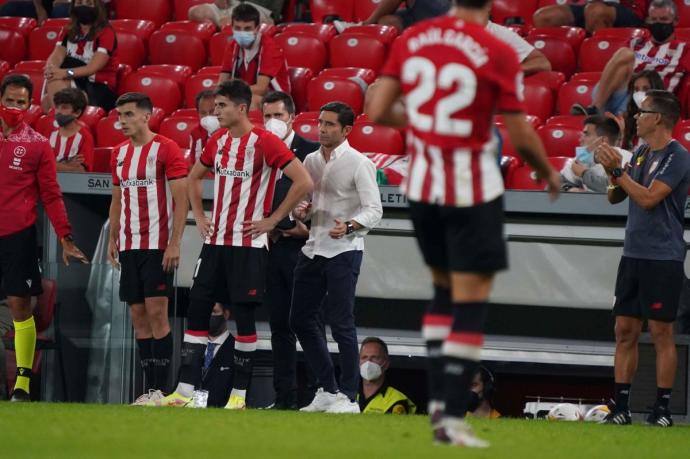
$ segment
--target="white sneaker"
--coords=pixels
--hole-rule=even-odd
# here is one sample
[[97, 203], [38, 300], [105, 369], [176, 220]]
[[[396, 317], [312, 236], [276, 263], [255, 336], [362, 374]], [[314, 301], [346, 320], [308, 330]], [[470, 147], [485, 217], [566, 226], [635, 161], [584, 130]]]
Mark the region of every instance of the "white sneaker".
[[488, 448], [490, 443], [477, 437], [474, 433], [471, 427], [465, 420], [461, 419], [446, 418], [442, 421], [442, 425], [434, 431], [434, 439], [436, 444], [448, 444], [453, 446], [457, 446], [473, 448]]
[[339, 391], [336, 395], [336, 400], [325, 413], [344, 414], [360, 414], [360, 409], [359, 404], [355, 401], [351, 401], [347, 395]]
[[329, 410], [332, 405], [336, 402], [337, 396], [339, 394], [333, 394], [329, 392], [325, 392], [323, 388], [319, 388], [316, 393], [314, 398], [310, 404], [300, 409], [301, 412], [325, 412]]
[[150, 403], [154, 403], [164, 398], [164, 394], [159, 390], [149, 389], [148, 392], [143, 394], [136, 399], [132, 404], [132, 406], [144, 406]]

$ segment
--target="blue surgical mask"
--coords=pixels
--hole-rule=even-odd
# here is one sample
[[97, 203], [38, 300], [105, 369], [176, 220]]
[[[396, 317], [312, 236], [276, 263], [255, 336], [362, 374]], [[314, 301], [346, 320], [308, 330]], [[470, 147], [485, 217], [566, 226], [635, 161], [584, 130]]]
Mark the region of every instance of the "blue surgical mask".
[[587, 147], [582, 146], [578, 146], [575, 151], [577, 160], [582, 163], [591, 166], [594, 162], [593, 153], [588, 150]]
[[233, 31], [233, 39], [237, 42], [240, 47], [245, 48], [249, 48], [253, 44], [256, 39], [256, 33], [248, 31]]

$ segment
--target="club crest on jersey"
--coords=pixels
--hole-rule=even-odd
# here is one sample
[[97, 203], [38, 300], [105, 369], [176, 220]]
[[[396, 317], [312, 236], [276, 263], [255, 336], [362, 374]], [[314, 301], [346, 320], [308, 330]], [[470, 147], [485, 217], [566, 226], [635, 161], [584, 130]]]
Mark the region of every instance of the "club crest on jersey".
[[154, 165], [156, 161], [156, 156], [154, 155], [149, 155], [147, 159], [147, 163], [150, 165]]
[[24, 157], [26, 155], [27, 151], [25, 147], [20, 145], [15, 148], [13, 153], [15, 157], [20, 158]]
[[220, 164], [216, 164], [215, 173], [216, 175], [229, 177], [236, 178], [246, 179], [252, 177], [249, 171], [242, 170], [238, 170], [227, 168], [221, 167]]

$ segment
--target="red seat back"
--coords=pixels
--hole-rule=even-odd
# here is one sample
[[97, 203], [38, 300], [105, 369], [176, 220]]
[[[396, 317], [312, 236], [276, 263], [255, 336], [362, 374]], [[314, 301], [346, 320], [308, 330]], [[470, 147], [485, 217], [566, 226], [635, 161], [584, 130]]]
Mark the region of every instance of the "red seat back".
[[354, 10], [354, 2], [363, 0], [311, 0], [309, 1], [312, 18], [314, 22], [323, 22], [323, 19], [328, 16], [337, 16], [346, 21], [352, 21]]
[[537, 0], [521, 0], [517, 1], [513, 0], [494, 0], [491, 11], [491, 16], [493, 21], [503, 25], [506, 19], [519, 17], [523, 20], [525, 24], [532, 24], [532, 17], [537, 8]]
[[315, 37], [299, 33], [292, 35], [287, 33], [276, 35], [275, 40], [283, 49], [288, 66], [295, 67], [305, 67], [311, 69], [316, 75], [326, 66], [328, 53], [326, 48], [322, 41]]
[[116, 17], [122, 19], [143, 19], [152, 21], [159, 27], [170, 19], [172, 15], [172, 6], [170, 0], [146, 0], [145, 5], [139, 2], [130, 0], [124, 1], [120, 0], [114, 2], [114, 8]]
[[159, 30], [152, 34], [149, 41], [149, 60], [151, 64], [166, 64], [185, 65], [190, 67], [194, 70], [201, 68], [207, 62], [206, 49], [203, 40], [197, 36], [182, 32], [170, 32], [163, 30]]
[[35, 18], [19, 17], [13, 17], [5, 16], [0, 18], [0, 29], [12, 30], [17, 32], [25, 38], [27, 38], [30, 33], [33, 29], [37, 27], [38, 24]]
[[560, 126], [547, 124], [539, 128], [537, 131], [541, 139], [548, 157], [574, 157], [576, 147], [580, 145], [580, 139], [582, 127], [574, 128], [563, 125]]
[[156, 107], [160, 107], [165, 113], [171, 113], [182, 105], [182, 94], [179, 83], [173, 79], [151, 74], [152, 75], [143, 75], [135, 72], [127, 76], [122, 85], [122, 92], [142, 92], [148, 95]]
[[195, 129], [199, 124], [199, 120], [198, 116], [190, 117], [178, 117], [172, 116], [165, 119], [161, 124], [159, 132], [160, 134], [173, 140], [182, 148], [189, 148], [191, 131]]
[[403, 138], [399, 130], [389, 127], [377, 125], [371, 122], [356, 122], [353, 127], [352, 131], [348, 137], [348, 140], [352, 147], [363, 153], [382, 153], [392, 155], [403, 155], [405, 152]]
[[335, 28], [332, 24], [310, 23], [294, 23], [285, 25], [281, 32], [287, 33], [288, 35], [301, 34], [308, 35], [320, 39], [323, 43], [327, 43], [338, 34]]
[[293, 129], [297, 134], [306, 139], [316, 142], [318, 141], [319, 135], [318, 120], [319, 112], [302, 112], [296, 116], [293, 122]]
[[588, 107], [592, 101], [592, 92], [596, 82], [588, 81], [573, 81], [571, 80], [562, 86], [559, 91], [558, 100], [558, 112], [562, 115], [569, 114], [571, 108], [573, 104], [578, 103]]
[[55, 48], [57, 42], [63, 28], [59, 26], [41, 26], [31, 31], [29, 38], [29, 58], [33, 60], [46, 60]]
[[184, 91], [185, 97], [185, 106], [191, 108], [195, 108], [195, 101], [197, 94], [204, 90], [213, 90], [216, 86], [218, 79], [218, 74], [200, 74], [198, 73], [190, 77], [186, 82]]
[[214, 34], [209, 41], [209, 59], [212, 66], [220, 66], [222, 64], [228, 44], [233, 40], [232, 35], [232, 31], [227, 28], [222, 31]]
[[110, 22], [116, 32], [121, 32], [130, 33], [138, 36], [146, 44], [151, 35], [156, 29], [156, 24], [153, 22], [148, 20], [132, 19], [115, 19]]
[[373, 36], [361, 34], [344, 34], [333, 38], [329, 44], [330, 50], [330, 63], [332, 67], [357, 67], [370, 69], [378, 73], [385, 62], [386, 52], [386, 47], [381, 40]]
[[347, 79], [335, 78], [326, 78], [316, 77], [309, 82], [307, 91], [308, 99], [308, 108], [313, 111], [319, 110], [321, 106], [334, 101], [339, 101], [349, 105], [356, 114], [362, 113], [364, 95], [361, 86], [355, 82]]
[[138, 36], [129, 32], [116, 31], [116, 34], [118, 46], [118, 57], [121, 62], [135, 68], [139, 67], [146, 61], [146, 49], [143, 40]]
[[110, 147], [98, 147], [94, 149], [94, 155], [93, 172], [102, 173], [111, 173], [111, 159], [114, 148]]
[[575, 52], [570, 44], [566, 40], [542, 35], [543, 36], [531, 36], [528, 40], [535, 48], [544, 54], [551, 64], [554, 71], [561, 72], [568, 78], [576, 71], [577, 65], [577, 60]]
[[0, 29], [0, 43], [3, 43], [0, 47], [0, 59], [7, 62], [11, 66], [23, 60], [26, 55], [26, 43], [24, 37], [18, 32], [10, 30]]
[[568, 26], [561, 26], [559, 27], [547, 27], [535, 28], [529, 31], [527, 38], [529, 42], [538, 37], [546, 37], [564, 40], [570, 44], [576, 54], [579, 52], [580, 47], [586, 36], [586, 32], [583, 28]]
[[617, 50], [627, 45], [626, 40], [603, 38], [592, 37], [584, 40], [579, 52], [579, 70], [583, 72], [602, 71], [606, 65], [611, 59]]
[[205, 43], [213, 36], [216, 31], [216, 28], [214, 24], [210, 22], [202, 22], [202, 23], [186, 20], [175, 21], [166, 23], [161, 26], [160, 30], [164, 32], [180, 32], [193, 35], [200, 39]]
[[289, 72], [291, 87], [291, 95], [295, 103], [297, 113], [306, 110], [307, 104], [307, 87], [309, 82], [313, 77], [313, 73], [309, 68], [295, 67], [289, 67]]

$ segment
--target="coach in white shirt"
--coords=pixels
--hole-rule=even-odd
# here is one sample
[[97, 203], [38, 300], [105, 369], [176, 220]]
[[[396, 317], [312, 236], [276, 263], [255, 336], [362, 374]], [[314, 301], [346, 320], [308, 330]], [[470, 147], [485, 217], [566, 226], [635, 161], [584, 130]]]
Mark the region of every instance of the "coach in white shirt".
[[[314, 372], [321, 386], [312, 402], [301, 411], [341, 413], [359, 413], [359, 404], [355, 401], [359, 384], [359, 358], [354, 313], [355, 290], [361, 264], [364, 246], [363, 236], [380, 222], [382, 210], [374, 163], [349, 145], [347, 138], [352, 129], [355, 116], [351, 108], [339, 101], [323, 105], [319, 118], [319, 140], [321, 148], [306, 157], [304, 164], [315, 184], [311, 204], [299, 206], [294, 213], [295, 217], [302, 220], [311, 219], [310, 235], [299, 257], [294, 274], [294, 288], [290, 319], [290, 325], [301, 343], [307, 363]], [[325, 316], [339, 349], [341, 374], [338, 385], [321, 324], [320, 308], [325, 307]]]

